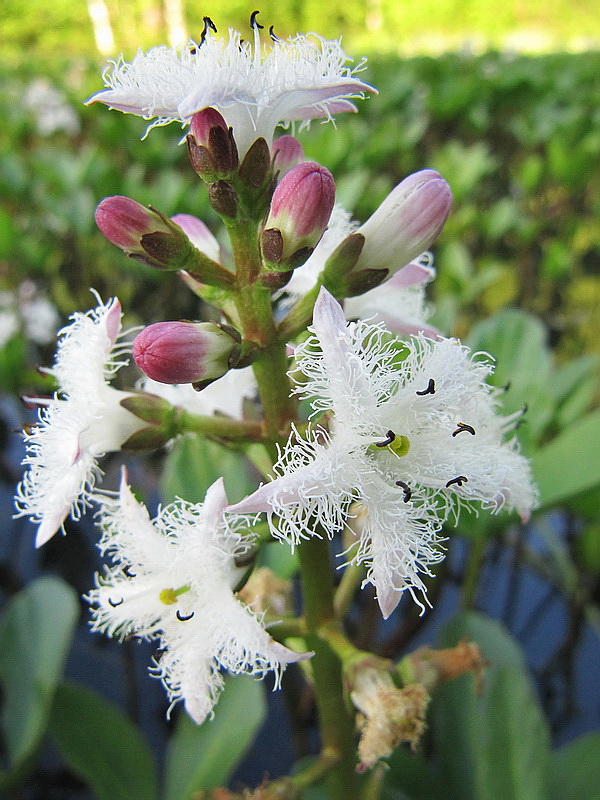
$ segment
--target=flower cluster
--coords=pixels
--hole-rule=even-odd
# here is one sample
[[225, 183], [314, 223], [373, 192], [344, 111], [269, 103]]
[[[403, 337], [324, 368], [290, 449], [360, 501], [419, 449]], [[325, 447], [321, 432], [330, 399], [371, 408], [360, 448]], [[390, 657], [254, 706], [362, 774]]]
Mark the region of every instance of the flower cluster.
[[[344, 534], [344, 566], [351, 564], [375, 590], [382, 617], [389, 618], [406, 590], [422, 608], [431, 567], [444, 558], [442, 526], [464, 507], [515, 510], [526, 521], [537, 499], [530, 471], [512, 432], [519, 419], [500, 415], [498, 393], [486, 382], [493, 370], [491, 359], [441, 335], [429, 322], [424, 289], [435, 276], [429, 249], [442, 229], [453, 201], [449, 185], [435, 170], [424, 169], [401, 181], [362, 226], [335, 202], [335, 177], [323, 166], [306, 158], [300, 142], [289, 134], [273, 140], [276, 126], [356, 110], [351, 100], [376, 90], [357, 78], [339, 44], [311, 34], [282, 41], [272, 31], [265, 47], [256, 13], [252, 14], [253, 44], [234, 31], [222, 40], [208, 17], [200, 40], [175, 50], [159, 46], [105, 72], [106, 88], [89, 99], [164, 124], [176, 119], [189, 127], [187, 149], [193, 171], [206, 185], [210, 204], [229, 235], [228, 245], [191, 214], [168, 215], [124, 196], [105, 197], [95, 210], [98, 227], [110, 242], [144, 265], [176, 274], [212, 311], [212, 319], [155, 321], [125, 344], [117, 298], [79, 315], [61, 333], [52, 374], [59, 388], [51, 399], [28, 398], [40, 408], [39, 423], [26, 432], [26, 472], [17, 491], [17, 512], [38, 523], [38, 547], [94, 502], [98, 505], [99, 548], [108, 563], [89, 595], [94, 629], [121, 639], [132, 636], [157, 642], [159, 652], [151, 671], [162, 680], [172, 704], [180, 700], [197, 724], [210, 717], [223, 685], [222, 670], [261, 677], [273, 672], [276, 688], [287, 665], [311, 657], [304, 644], [294, 652], [284, 624], [276, 642], [266, 624], [275, 616], [292, 617], [288, 582], [263, 571], [260, 582], [249, 577], [265, 539], [283, 540], [293, 549]], [[124, 470], [119, 493], [99, 489], [100, 458], [110, 451], [161, 447], [179, 435], [204, 436], [250, 457], [269, 479], [239, 503], [230, 504], [219, 476], [204, 498], [178, 499], [151, 516], [130, 490]], [[401, 741], [418, 743], [428, 696], [423, 688], [400, 689], [376, 672], [358, 678], [351, 698], [363, 714], [360, 768], [369, 768]], [[329, 649], [327, 627], [309, 613], [287, 621], [294, 635]], [[126, 392], [111, 384], [130, 357], [140, 372]], [[300, 558], [304, 594], [311, 597], [311, 574]], [[324, 603], [328, 615], [336, 605], [330, 595]], [[333, 593], [333, 580], [315, 594]]]

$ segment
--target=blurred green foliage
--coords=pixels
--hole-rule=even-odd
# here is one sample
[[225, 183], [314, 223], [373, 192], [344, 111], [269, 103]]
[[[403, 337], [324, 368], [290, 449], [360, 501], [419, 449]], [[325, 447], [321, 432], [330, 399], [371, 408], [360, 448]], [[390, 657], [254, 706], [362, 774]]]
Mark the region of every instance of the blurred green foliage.
[[[454, 210], [435, 249], [438, 277], [433, 286], [437, 323], [442, 331], [463, 336], [477, 319], [512, 305], [537, 314], [548, 328], [551, 343], [561, 360], [586, 352], [598, 352], [600, 337], [600, 83], [600, 53], [529, 57], [492, 53], [475, 57], [452, 54], [437, 58], [373, 59], [364, 76], [381, 90], [379, 95], [361, 104], [360, 113], [339, 118], [336, 126], [315, 124], [301, 136], [308, 156], [329, 166], [336, 178], [339, 200], [363, 221], [398, 181], [410, 172], [425, 167], [437, 168], [451, 184], [455, 198]], [[64, 100], [44, 96], [38, 80], [29, 72], [0, 71], [4, 89], [0, 103], [0, 288], [14, 288], [27, 276], [47, 286], [62, 315], [88, 305], [90, 285], [105, 297], [117, 291], [134, 322], [194, 314], [188, 291], [169, 278], [131, 261], [105, 241], [94, 225], [94, 206], [105, 196], [120, 193], [157, 206], [167, 214], [183, 212], [199, 215], [217, 232], [217, 221], [189, 167], [176, 125], [154, 130], [143, 142], [144, 120], [97, 107], [84, 107], [80, 101], [102, 86], [94, 65], [78, 62], [46, 85], [46, 91], [63, 90]], [[62, 101], [74, 117], [78, 129], [41, 135], [39, 127], [52, 113], [60, 120]], [[25, 356], [24, 348], [14, 346], [5, 360], [16, 389], [16, 366]]]
[[[539, 50], [569, 44], [579, 48], [600, 40], [600, 20], [594, 0], [579, 0], [576, 7], [568, 0], [530, 0], [526, 3], [508, 0], [500, 5], [483, 0], [424, 0], [418, 3], [389, 0], [347, 0], [343, 3], [323, 3], [318, 0], [292, 0], [284, 4], [271, 0], [260, 3], [261, 19], [280, 36], [292, 35], [298, 31], [316, 30], [327, 38], [337, 38], [341, 35], [351, 51], [365, 53], [430, 52], [467, 43], [478, 48], [513, 44]], [[34, 48], [39, 56], [56, 58], [59, 53], [71, 56], [92, 54], [97, 51], [91, 17], [99, 18], [105, 10], [114, 42], [112, 57], [122, 51], [130, 58], [136, 49], [162, 43], [168, 39], [168, 7], [176, 10], [178, 4], [161, 0], [109, 0], [74, 3], [69, 0], [55, 0], [50, 4], [43, 0], [4, 0], [0, 9], [0, 21], [4, 58], [19, 64], [24, 51]], [[231, 0], [226, 4], [200, 4], [187, 0], [181, 0], [180, 7], [184, 23], [192, 38], [198, 38], [203, 27], [203, 14], [211, 15], [221, 32], [232, 26], [239, 30], [247, 30], [249, 14], [255, 7], [242, 0]]]

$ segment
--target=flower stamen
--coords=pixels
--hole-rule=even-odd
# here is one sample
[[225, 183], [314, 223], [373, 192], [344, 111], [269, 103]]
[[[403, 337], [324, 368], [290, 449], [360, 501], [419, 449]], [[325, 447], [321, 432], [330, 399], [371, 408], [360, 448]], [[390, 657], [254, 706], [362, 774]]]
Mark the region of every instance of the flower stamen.
[[390, 445], [395, 441], [396, 435], [392, 430], [388, 430], [386, 435], [386, 439], [384, 441], [375, 443], [375, 446], [381, 448], [386, 447]]
[[435, 394], [435, 382], [433, 378], [430, 378], [426, 389], [421, 391], [416, 391], [416, 394], [420, 396], [424, 396], [428, 394]]
[[462, 486], [463, 483], [468, 482], [468, 477], [460, 475], [450, 480], [446, 483], [446, 489], [453, 485]]
[[176, 616], [178, 620], [183, 622], [188, 621], [195, 616], [195, 612], [192, 612], [188, 615], [184, 615], [179, 611], [181, 610], [177, 610], [176, 615]]
[[108, 598], [108, 602], [110, 606], [114, 608], [120, 606], [124, 601], [123, 597], [119, 601], [114, 601], [110, 598]]
[[461, 422], [457, 422], [457, 429], [452, 433], [452, 437], [455, 437], [459, 434], [463, 432], [467, 432], [471, 434], [471, 435], [475, 435], [476, 433], [475, 429], [471, 425]]
[[252, 12], [250, 19], [250, 27], [254, 29], [264, 29], [264, 26], [258, 22], [257, 17], [260, 12], [258, 9]]
[[395, 482], [397, 486], [403, 489], [403, 499], [405, 503], [410, 501], [412, 494], [412, 490], [408, 484], [401, 480]]

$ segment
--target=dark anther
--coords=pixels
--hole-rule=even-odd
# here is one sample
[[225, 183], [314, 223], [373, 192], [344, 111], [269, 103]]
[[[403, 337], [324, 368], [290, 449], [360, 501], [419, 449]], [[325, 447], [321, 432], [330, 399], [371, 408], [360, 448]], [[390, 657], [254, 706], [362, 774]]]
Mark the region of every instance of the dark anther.
[[526, 402], [523, 406], [522, 411], [521, 410], [522, 415], [526, 414], [528, 410], [528, 405]]
[[[202, 32], [199, 44], [202, 45], [204, 42], [209, 31], [210, 30], [217, 34], [217, 29], [214, 23], [210, 17], [205, 16], [203, 17], [204, 27], [203, 32]], [[192, 53], [194, 53], [196, 49], [192, 49]]]
[[511, 386], [511, 381], [508, 381], [502, 388], [502, 389], [504, 392], [508, 392], [510, 390]]
[[257, 20], [257, 17], [260, 12], [259, 10], [255, 10], [251, 15], [250, 18], [250, 24], [251, 28], [264, 29], [264, 26], [260, 24]]
[[114, 601], [110, 598], [108, 598], [108, 602], [110, 606], [114, 608], [120, 606], [124, 601], [122, 597], [119, 601]]
[[125, 567], [123, 571], [127, 578], [132, 578], [136, 577], [136, 573], [132, 571], [130, 566], [129, 565]]
[[416, 391], [416, 395], [424, 396], [428, 394], [435, 394], [435, 383], [434, 379], [430, 378], [426, 389], [421, 391]]
[[403, 481], [399, 480], [400, 481], [396, 481], [396, 485], [403, 489], [403, 498], [404, 502], [408, 502], [411, 498], [412, 494], [412, 491], [408, 484]]
[[195, 612], [192, 612], [188, 615], [182, 615], [180, 611], [178, 610], [177, 609], [176, 616], [179, 621], [187, 621], [189, 620], [193, 617]]
[[457, 429], [452, 433], [452, 437], [455, 437], [462, 432], [467, 432], [471, 434], [471, 435], [475, 435], [476, 431], [473, 427], [467, 424], [458, 421], [457, 425]]
[[375, 443], [375, 446], [382, 448], [387, 446], [393, 443], [396, 437], [392, 430], [388, 430], [386, 436], [387, 437], [384, 441]]
[[276, 42], [280, 41], [279, 37], [274, 33], [274, 27], [272, 24], [269, 28], [269, 34], [272, 40]]
[[453, 485], [455, 484], [459, 486], [460, 487], [463, 483], [468, 482], [468, 478], [464, 476], [460, 475], [450, 480], [446, 483], [446, 488], [448, 488]]

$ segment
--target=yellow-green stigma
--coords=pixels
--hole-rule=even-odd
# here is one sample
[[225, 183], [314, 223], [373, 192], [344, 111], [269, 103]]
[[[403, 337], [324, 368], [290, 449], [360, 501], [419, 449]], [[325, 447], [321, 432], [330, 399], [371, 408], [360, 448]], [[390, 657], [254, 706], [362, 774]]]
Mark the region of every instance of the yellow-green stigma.
[[388, 430], [386, 436], [385, 440], [372, 444], [369, 449], [373, 450], [385, 448], [389, 450], [399, 457], [407, 455], [410, 449], [410, 441], [407, 436], [395, 434], [392, 430]]
[[178, 596], [190, 590], [190, 585], [185, 585], [177, 589], [169, 588], [162, 589], [159, 594], [159, 598], [162, 603], [166, 605], [172, 605], [176, 603]]

